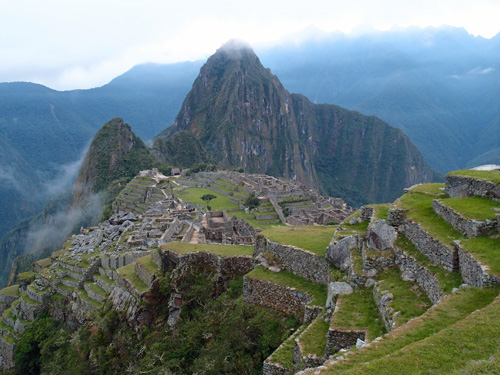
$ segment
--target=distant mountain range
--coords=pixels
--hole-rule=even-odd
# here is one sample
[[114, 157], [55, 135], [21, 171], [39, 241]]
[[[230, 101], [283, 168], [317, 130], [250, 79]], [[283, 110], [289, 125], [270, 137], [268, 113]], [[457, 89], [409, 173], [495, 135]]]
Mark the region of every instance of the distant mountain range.
[[[411, 28], [354, 37], [341, 34], [319, 34], [299, 42], [284, 42], [278, 46], [255, 49], [264, 65], [279, 76], [286, 90], [303, 94], [315, 103], [332, 103], [367, 114], [373, 114], [406, 132], [432, 166], [442, 172], [483, 163], [498, 163], [500, 158], [500, 35], [488, 40], [470, 35], [462, 29], [444, 27], [423, 29]], [[117, 116], [122, 117], [142, 139], [149, 140], [173, 122], [203, 62], [199, 61], [166, 65], [148, 64], [137, 66], [101, 88], [58, 92], [39, 85], [27, 83], [0, 83], [0, 203], [4, 209], [0, 215], [0, 234], [15, 226], [18, 221], [39, 211], [45, 202], [58, 191], [54, 179], [66, 176], [69, 186], [76, 176], [76, 169], [67, 168], [77, 162], [93, 136], [102, 124]]]

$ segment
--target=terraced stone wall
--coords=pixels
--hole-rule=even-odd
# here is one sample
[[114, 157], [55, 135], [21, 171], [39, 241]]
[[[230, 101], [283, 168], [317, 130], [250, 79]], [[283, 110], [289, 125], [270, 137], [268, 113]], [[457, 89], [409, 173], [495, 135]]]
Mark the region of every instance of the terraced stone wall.
[[390, 305], [393, 299], [393, 295], [386, 291], [380, 291], [375, 283], [373, 290], [373, 297], [381, 316], [385, 326], [388, 332], [391, 332], [394, 328], [395, 325], [394, 314], [395, 313], [393, 309]]
[[435, 276], [428, 270], [424, 267], [420, 266], [415, 259], [402, 250], [395, 246], [394, 251], [396, 257], [395, 260], [401, 271], [410, 273], [412, 277], [425, 292], [433, 304], [435, 304], [440, 301], [442, 294], [439, 283]]
[[451, 271], [458, 270], [459, 266], [458, 261], [458, 252], [453, 248], [447, 247], [431, 237], [431, 235], [421, 228], [419, 224], [406, 220], [405, 222], [403, 231], [406, 236], [418, 249], [421, 252], [428, 257], [431, 261], [445, 269]]
[[460, 241], [455, 241], [458, 251], [460, 267], [460, 271], [463, 279], [466, 283], [472, 286], [480, 287], [492, 285], [500, 285], [500, 278], [493, 275], [490, 275], [486, 272], [487, 268], [483, 267], [479, 261], [475, 260], [471, 254], [464, 251], [460, 244]]
[[258, 235], [256, 241], [254, 252], [254, 257], [265, 252], [269, 252], [276, 256], [285, 269], [297, 275], [318, 283], [327, 284], [329, 280], [329, 267], [327, 259], [325, 257], [321, 257], [309, 251], [301, 249], [297, 247], [289, 245], [284, 245], [268, 240], [264, 236]]
[[345, 348], [350, 348], [356, 345], [357, 339], [364, 340], [366, 335], [365, 331], [357, 330], [341, 330], [329, 328], [327, 335], [327, 342], [325, 350], [325, 354], [328, 356], [332, 353]]
[[482, 196], [489, 197], [500, 202], [500, 184], [496, 184], [490, 181], [472, 178], [467, 176], [447, 175], [445, 179], [445, 193], [454, 198], [461, 198], [475, 196]]
[[244, 302], [260, 305], [296, 315], [302, 322], [304, 318], [304, 308], [313, 298], [307, 293], [298, 291], [294, 288], [284, 286], [261, 280], [245, 277], [243, 285], [243, 298]]
[[388, 224], [394, 227], [398, 227], [403, 224], [404, 224], [405, 218], [405, 213], [408, 211], [401, 209], [389, 209], [388, 212]]
[[8, 342], [1, 336], [0, 337], [0, 353], [2, 361], [1, 360], [1, 365], [3, 369], [8, 370], [14, 367], [14, 361], [15, 345], [12, 344]]
[[487, 233], [497, 228], [498, 224], [497, 220], [492, 220], [478, 221], [464, 217], [459, 213], [448, 207], [439, 201], [435, 199], [433, 201], [433, 210], [440, 216], [457, 230], [467, 237], [476, 237]]

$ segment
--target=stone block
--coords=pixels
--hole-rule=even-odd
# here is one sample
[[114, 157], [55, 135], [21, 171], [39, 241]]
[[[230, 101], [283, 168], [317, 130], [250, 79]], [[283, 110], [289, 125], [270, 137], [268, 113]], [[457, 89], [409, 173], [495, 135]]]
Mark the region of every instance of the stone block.
[[386, 221], [382, 219], [383, 220], [378, 220], [369, 228], [368, 233], [368, 238], [367, 243], [368, 247], [373, 249], [380, 250], [384, 250], [393, 248], [395, 240], [396, 240], [397, 234], [394, 228], [386, 223]]
[[329, 260], [338, 268], [343, 271], [347, 270], [351, 265], [350, 250], [358, 247], [358, 241], [356, 237], [352, 236], [347, 236], [337, 241], [332, 243], [327, 247], [326, 251], [326, 255]]

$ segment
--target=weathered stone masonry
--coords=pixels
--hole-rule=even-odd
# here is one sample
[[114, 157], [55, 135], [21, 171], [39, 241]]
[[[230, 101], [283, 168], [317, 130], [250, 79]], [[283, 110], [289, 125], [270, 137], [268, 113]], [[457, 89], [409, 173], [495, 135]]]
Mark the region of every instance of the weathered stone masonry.
[[472, 255], [464, 251], [460, 244], [460, 241], [454, 241], [454, 242], [458, 249], [458, 253], [460, 261], [460, 270], [463, 280], [468, 284], [472, 286], [480, 287], [492, 285], [500, 285], [500, 278], [493, 275], [486, 273], [487, 268], [482, 266], [481, 263], [473, 258]]
[[325, 257], [321, 257], [309, 251], [298, 248], [294, 246], [284, 245], [270, 241], [264, 237], [259, 235], [256, 239], [254, 254], [255, 257], [265, 252], [269, 252], [276, 256], [282, 264], [285, 269], [297, 275], [308, 279], [316, 283], [327, 284], [329, 280], [329, 267], [328, 262]]
[[496, 201], [500, 201], [500, 184], [496, 184], [490, 181], [472, 178], [465, 176], [447, 175], [445, 181], [445, 193], [454, 198], [460, 198], [476, 196], [481, 196], [488, 197]]

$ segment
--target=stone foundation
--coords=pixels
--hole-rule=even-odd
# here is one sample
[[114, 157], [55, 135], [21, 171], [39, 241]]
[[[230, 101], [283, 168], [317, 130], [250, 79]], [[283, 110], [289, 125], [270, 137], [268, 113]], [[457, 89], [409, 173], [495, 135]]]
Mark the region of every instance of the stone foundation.
[[434, 275], [424, 267], [419, 265], [415, 259], [402, 250], [395, 246], [394, 252], [396, 257], [395, 262], [399, 267], [401, 272], [410, 273], [413, 280], [415, 280], [419, 286], [423, 289], [433, 304], [435, 304], [439, 302], [443, 294], [438, 281]]
[[456, 250], [442, 244], [437, 240], [433, 239], [430, 234], [421, 228], [420, 225], [410, 221], [405, 221], [403, 232], [406, 236], [417, 248], [421, 252], [437, 265], [447, 270], [451, 271], [458, 270], [459, 266], [458, 261], [458, 254]]
[[400, 225], [404, 224], [405, 218], [405, 213], [408, 211], [401, 209], [389, 209], [388, 212], [388, 224], [395, 227], [399, 227]]
[[456, 245], [458, 249], [458, 253], [460, 261], [460, 270], [463, 280], [468, 284], [472, 286], [480, 287], [492, 285], [500, 285], [500, 278], [493, 275], [489, 275], [487, 272], [487, 267], [485, 267], [478, 261], [473, 258], [472, 254], [465, 252], [462, 248], [459, 241], [455, 241], [455, 245]]
[[471, 219], [465, 217], [459, 213], [448, 207], [439, 201], [435, 199], [433, 201], [433, 210], [440, 216], [457, 230], [467, 237], [476, 237], [487, 233], [497, 228], [498, 227], [498, 223], [497, 219], [492, 220], [478, 221]]
[[308, 279], [316, 283], [327, 284], [329, 280], [329, 267], [328, 262], [325, 257], [321, 257], [309, 251], [301, 249], [295, 246], [285, 245], [270, 241], [261, 235], [257, 235], [254, 253], [255, 257], [265, 252], [269, 252], [278, 258], [279, 261], [285, 269], [297, 275]]
[[265, 281], [245, 277], [243, 287], [243, 298], [244, 302], [250, 303], [272, 308], [287, 313], [291, 313], [297, 316], [302, 322], [304, 319], [305, 306], [312, 301], [313, 298], [307, 293], [298, 291], [294, 288], [284, 286]]
[[329, 328], [327, 335], [327, 344], [325, 350], [325, 354], [327, 357], [332, 354], [342, 349], [346, 349], [355, 346], [358, 338], [364, 341], [367, 332], [358, 330], [342, 330]]
[[476, 196], [484, 196], [499, 201], [500, 199], [500, 184], [496, 184], [490, 181], [483, 180], [465, 176], [448, 175], [445, 179], [445, 193], [454, 198], [460, 198]]

